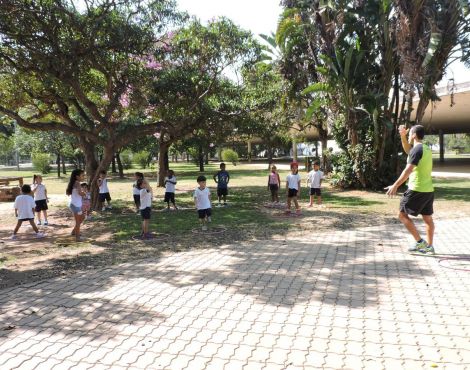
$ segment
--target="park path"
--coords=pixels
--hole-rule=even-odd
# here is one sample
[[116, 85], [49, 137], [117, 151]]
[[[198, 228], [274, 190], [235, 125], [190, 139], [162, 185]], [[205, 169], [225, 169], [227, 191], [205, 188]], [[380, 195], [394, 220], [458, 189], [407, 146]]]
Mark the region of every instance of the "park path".
[[[0, 291], [0, 369], [255, 369], [431, 369], [470, 369], [470, 272], [450, 268], [470, 268], [461, 261], [440, 261], [436, 258], [411, 256], [406, 251], [407, 237], [401, 225], [376, 225], [360, 229], [306, 234], [300, 230], [298, 237], [286, 240], [281, 235], [272, 240], [258, 240], [228, 245], [215, 249], [194, 250], [166, 255], [161, 258], [105, 268]], [[440, 253], [470, 256], [470, 218], [437, 221], [437, 248]]]

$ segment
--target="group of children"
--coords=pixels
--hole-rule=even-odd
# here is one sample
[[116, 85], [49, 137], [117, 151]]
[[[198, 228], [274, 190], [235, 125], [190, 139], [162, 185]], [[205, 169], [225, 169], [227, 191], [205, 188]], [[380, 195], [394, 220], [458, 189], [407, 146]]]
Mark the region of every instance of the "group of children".
[[[44, 217], [44, 225], [48, 225], [47, 216], [48, 204], [47, 190], [40, 175], [34, 175], [32, 186], [26, 185], [22, 186], [22, 194], [15, 199], [15, 213], [18, 221], [13, 233], [12, 239], [16, 239], [18, 230], [24, 221], [29, 221], [39, 239], [45, 235], [38, 230], [34, 220], [34, 213], [37, 213], [37, 225], [42, 225], [41, 212]], [[89, 186], [84, 180], [85, 175], [82, 169], [74, 169], [71, 174], [66, 193], [70, 198], [69, 207], [74, 215], [75, 225], [71, 233], [78, 242], [80, 239], [80, 228], [83, 221], [91, 219], [91, 195]], [[146, 239], [153, 237], [149, 230], [153, 192], [149, 183], [141, 172], [136, 172], [132, 193], [137, 212], [142, 218], [142, 229], [141, 238]], [[198, 217], [203, 230], [207, 230], [207, 223], [211, 222], [212, 209], [211, 196], [206, 177], [201, 175], [197, 179], [198, 186], [193, 193], [194, 203], [198, 213]], [[291, 165], [291, 172], [286, 179], [287, 201], [286, 213], [290, 214], [293, 201], [297, 213], [301, 213], [298, 199], [300, 191], [301, 178], [298, 172], [298, 163], [294, 161]], [[323, 175], [318, 162], [314, 162], [312, 171], [308, 172], [307, 183], [310, 187], [310, 208], [313, 204], [316, 195], [319, 206], [321, 202], [321, 186]], [[212, 177], [217, 184], [218, 206], [227, 206], [228, 187], [230, 176], [226, 169], [226, 164], [220, 163], [220, 170]], [[105, 170], [100, 172], [97, 186], [99, 190], [99, 208], [103, 211], [112, 208], [110, 194]], [[167, 210], [170, 210], [170, 202], [175, 210], [177, 210], [175, 195], [177, 180], [173, 170], [169, 170], [164, 180], [165, 190], [164, 201], [167, 205]], [[268, 189], [271, 193], [272, 203], [279, 203], [279, 191], [281, 187], [281, 180], [275, 165], [272, 165], [268, 180]]]

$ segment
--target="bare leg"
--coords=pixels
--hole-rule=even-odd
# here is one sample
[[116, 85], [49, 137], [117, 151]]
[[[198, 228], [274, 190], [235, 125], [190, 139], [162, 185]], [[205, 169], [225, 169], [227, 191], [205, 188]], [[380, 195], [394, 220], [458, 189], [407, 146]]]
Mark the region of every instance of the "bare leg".
[[47, 210], [43, 210], [44, 220], [47, 221]]
[[298, 203], [298, 198], [296, 197], [294, 197], [294, 202], [296, 209], [296, 210], [300, 210], [300, 207]]
[[322, 200], [321, 196], [317, 196], [317, 204], [320, 205], [322, 204]]
[[37, 215], [38, 222], [41, 222], [41, 212], [37, 212], [36, 211]]
[[18, 219], [16, 227], [14, 229], [13, 234], [16, 235], [18, 231], [21, 226], [23, 221], [19, 221]]
[[38, 233], [39, 231], [34, 221], [35, 220], [29, 220], [30, 224], [35, 232]]
[[399, 216], [399, 219], [404, 225], [416, 241], [418, 241], [421, 239], [420, 235], [413, 222], [406, 213], [402, 212], [400, 212], [398, 218]]
[[432, 245], [433, 244], [433, 240], [434, 232], [435, 228], [432, 216], [430, 215], [423, 215], [422, 217], [424, 222], [425, 222], [426, 229], [427, 241], [428, 245]]
[[310, 197], [310, 201], [309, 206], [310, 208], [313, 204], [314, 198], [311, 194]]
[[278, 204], [279, 202], [279, 195], [277, 189], [275, 192], [275, 199]]
[[291, 207], [291, 199], [289, 196], [287, 199], [287, 210], [290, 211]]
[[75, 226], [72, 232], [72, 235], [76, 235], [75, 236], [77, 240], [80, 238], [80, 226], [84, 218], [82, 214], [80, 215], [75, 213], [74, 215], [75, 221]]

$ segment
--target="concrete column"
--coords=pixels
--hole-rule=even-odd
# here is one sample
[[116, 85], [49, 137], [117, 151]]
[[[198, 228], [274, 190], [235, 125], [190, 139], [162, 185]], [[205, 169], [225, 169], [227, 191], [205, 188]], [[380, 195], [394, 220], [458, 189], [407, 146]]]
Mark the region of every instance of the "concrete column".
[[251, 163], [252, 161], [252, 154], [251, 156], [252, 150], [252, 144], [250, 140], [248, 140], [247, 143], [248, 158], [248, 162]]
[[444, 161], [445, 146], [444, 139], [444, 134], [442, 130], [439, 130], [439, 155], [440, 153], [439, 159], [440, 163], [443, 163]]

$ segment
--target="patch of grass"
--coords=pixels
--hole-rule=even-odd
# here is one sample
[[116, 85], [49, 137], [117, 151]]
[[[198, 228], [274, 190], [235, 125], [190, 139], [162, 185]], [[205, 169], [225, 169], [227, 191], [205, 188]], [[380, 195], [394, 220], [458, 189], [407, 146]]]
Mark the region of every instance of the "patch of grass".
[[8, 264], [14, 262], [17, 258], [14, 256], [5, 254], [1, 254], [3, 255], [0, 255], [0, 267], [6, 266]]
[[449, 201], [455, 201], [470, 202], [470, 180], [466, 179], [448, 179], [440, 178], [434, 180], [435, 194], [436, 199], [443, 199]]

